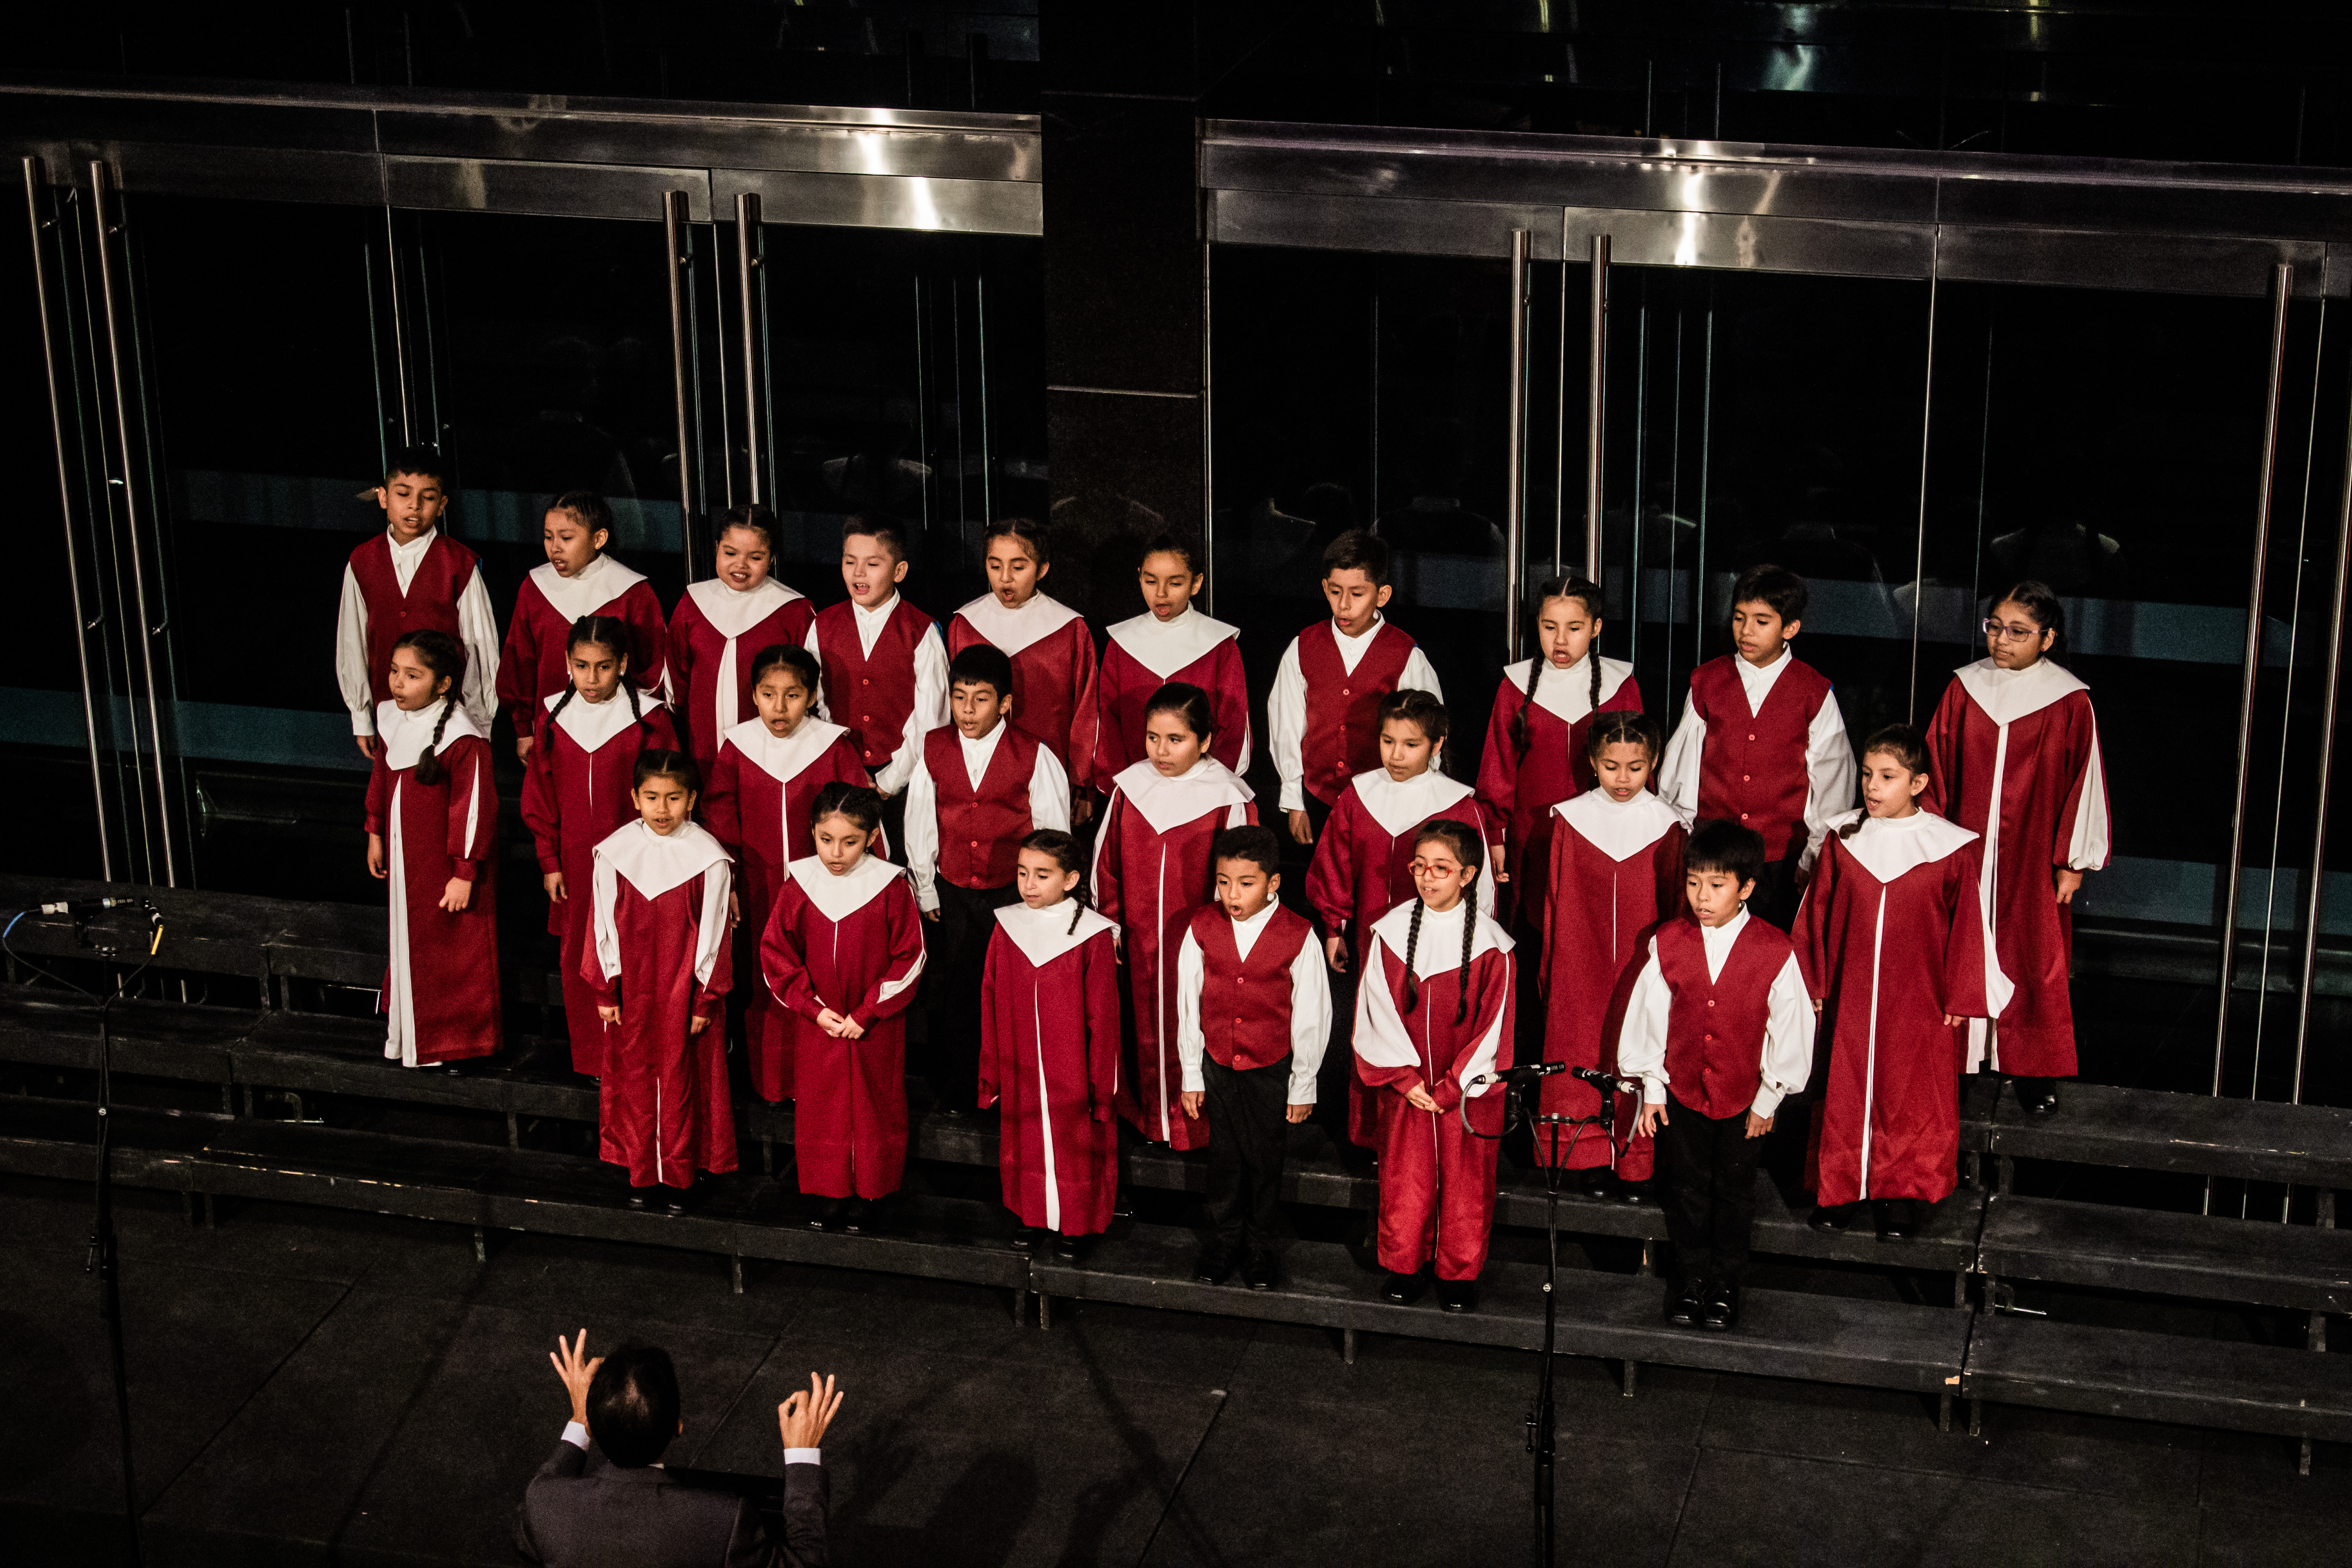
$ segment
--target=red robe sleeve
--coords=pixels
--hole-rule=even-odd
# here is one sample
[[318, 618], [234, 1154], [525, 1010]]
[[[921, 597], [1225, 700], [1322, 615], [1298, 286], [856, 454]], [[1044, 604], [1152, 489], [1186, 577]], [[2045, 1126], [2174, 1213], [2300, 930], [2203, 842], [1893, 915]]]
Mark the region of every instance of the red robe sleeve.
[[1927, 726], [1925, 738], [1928, 754], [1929, 781], [1918, 802], [1922, 809], [1953, 819], [1953, 810], [1958, 795], [1957, 773], [1964, 744], [1965, 709], [1969, 699], [1957, 677], [1948, 683]]
[[740, 754], [731, 743], [720, 742], [698, 804], [703, 825], [740, 864], [742, 858], [740, 796]]
[[[718, 942], [710, 974], [698, 987], [690, 1015], [709, 1020], [714, 1026], [723, 1028], [724, 1000], [732, 984], [732, 942], [724, 931]], [[729, 867], [720, 864], [706, 871], [697, 879], [691, 910], [696, 927], [697, 943], [691, 952], [698, 952], [701, 922], [709, 908], [709, 879], [718, 879], [720, 884], [718, 919], [726, 920], [726, 896], [730, 879]]]
[[[551, 728], [542, 709], [530, 754], [525, 761], [520, 815], [532, 836], [541, 876], [561, 872], [560, 796], [553, 773], [552, 750], [550, 741]], [[566, 889], [578, 894], [583, 889]]]
[[505, 707], [519, 737], [534, 733], [535, 711], [542, 695], [533, 689], [539, 665], [539, 643], [531, 600], [542, 598], [527, 579], [509, 623], [500, 655], [496, 688], [497, 700]]
[[880, 906], [889, 957], [883, 973], [866, 997], [847, 1015], [863, 1028], [871, 1028], [875, 1023], [900, 1015], [912, 1004], [926, 959], [920, 912], [908, 882], [900, 876], [869, 907]]
[[976, 1103], [979, 1109], [986, 1110], [998, 1102], [1008, 1063], [1016, 1046], [1010, 984], [1005, 975], [1011, 964], [1006, 953], [1011, 946], [1000, 925], [992, 932], [985, 957], [982, 997], [982, 1045], [979, 1057]]
[[1984, 939], [1985, 926], [1979, 900], [1983, 842], [1979, 837], [1947, 858], [1947, 917], [1948, 923], [1942, 970], [1942, 1007], [1945, 1014], [1960, 1018], [1988, 1018], [1991, 1016], [1986, 984], [1989, 958]]
[[1661, 922], [1677, 916], [1686, 908], [1685, 870], [1685, 852], [1688, 834], [1680, 825], [1669, 827], [1653, 852], [1653, 867], [1656, 877], [1657, 900], [1656, 919]]
[[1552, 912], [1571, 896], [1567, 883], [1573, 860], [1572, 832], [1555, 823], [1550, 840], [1549, 858], [1542, 906], [1544, 940], [1538, 961], [1538, 981], [1541, 995], [1550, 995], [1556, 948], [1565, 937], [1559, 921], [1552, 919]]
[[643, 712], [645, 729], [639, 751], [650, 749], [682, 750], [672, 710], [667, 708], [653, 708]]
[[[1496, 1039], [1496, 1053], [1491, 1066], [1485, 1070], [1491, 1076], [1512, 1065], [1516, 1006], [1513, 954], [1491, 949], [1475, 958], [1464, 983], [1473, 990], [1469, 1019], [1463, 1026], [1465, 1039], [1440, 1081], [1431, 1087], [1432, 1097], [1444, 1112], [1451, 1114], [1464, 1099], [1462, 1078], [1490, 1036]], [[1488, 1096], [1500, 1096], [1500, 1089], [1489, 1089]]]
[[806, 902], [804, 895], [797, 895], [789, 882], [777, 898], [761, 940], [761, 963], [762, 974], [773, 997], [786, 1009], [814, 1023], [824, 1007], [810, 980], [797, 934], [787, 917], [794, 908]]
[[[363, 831], [372, 835], [382, 836], [386, 834], [393, 784], [387, 762], [387, 748], [380, 742], [374, 748], [364, 803]], [[393, 874], [398, 874], [400, 868], [393, 867]]]
[[1107, 931], [1087, 942], [1082, 951], [1087, 1035], [1087, 1058], [1091, 1117], [1097, 1123], [1110, 1123], [1116, 1117], [1114, 1103], [1121, 1039], [1120, 984], [1117, 947]]
[[1210, 746], [1210, 753], [1227, 767], [1241, 772], [1243, 754], [1251, 748], [1250, 712], [1246, 678], [1236, 638], [1229, 637], [1220, 642], [1212, 660], [1212, 682], [1209, 693], [1216, 729]]
[[473, 881], [490, 855], [499, 816], [499, 805], [487, 742], [470, 735], [451, 745], [443, 758], [448, 786], [448, 848], [454, 879]]
[[1328, 935], [1345, 935], [1356, 912], [1353, 907], [1356, 849], [1354, 824], [1358, 820], [1351, 791], [1343, 795], [1328, 819], [1314, 848], [1304, 889], [1307, 900]]
[[1827, 997], [1836, 955], [1830, 951], [1832, 924], [1842, 883], [1845, 855], [1837, 833], [1826, 835], [1815, 868], [1803, 893], [1790, 932], [1796, 959], [1810, 998], [1819, 1001]]
[[[682, 712], [690, 701], [695, 658], [695, 641], [689, 628], [702, 617], [691, 594], [682, 594], [666, 628], [662, 692]], [[633, 659], [632, 675], [651, 690], [651, 684], [636, 668]]]
[[627, 674], [645, 690], [660, 690], [667, 670], [668, 638], [657, 595], [648, 582], [641, 581], [631, 585], [614, 605], [602, 613], [614, 615], [631, 627], [635, 647]]
[[1119, 872], [1128, 811], [1122, 809], [1125, 797], [1114, 787], [1103, 813], [1096, 845], [1090, 881], [1094, 907], [1117, 926], [1125, 926]]
[[1099, 664], [1091, 632], [1084, 621], [1074, 622], [1071, 634], [1074, 645], [1072, 654], [1074, 696], [1070, 730], [1067, 741], [1068, 773], [1074, 791], [1083, 791], [1088, 787], [1092, 761], [1097, 755], [1100, 721], [1097, 692]]
[[1508, 824], [1514, 806], [1519, 756], [1512, 731], [1513, 721], [1524, 704], [1521, 692], [1506, 681], [1500, 684], [1491, 713], [1476, 782], [1476, 795], [1483, 805], [1501, 823]]

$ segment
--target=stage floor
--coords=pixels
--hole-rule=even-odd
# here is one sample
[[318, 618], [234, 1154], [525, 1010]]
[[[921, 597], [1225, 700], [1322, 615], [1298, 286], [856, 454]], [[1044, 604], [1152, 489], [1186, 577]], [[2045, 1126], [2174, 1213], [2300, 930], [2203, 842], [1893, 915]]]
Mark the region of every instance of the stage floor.
[[[1514, 1564], [1523, 1561], [1530, 1468], [1522, 1436], [1534, 1366], [1528, 1355], [1365, 1334], [1350, 1368], [1335, 1332], [1057, 1300], [1051, 1331], [1013, 1324], [1007, 1291], [751, 1262], [735, 1296], [721, 1258], [537, 1237], [493, 1237], [487, 1264], [462, 1228], [317, 1209], [227, 1205], [215, 1231], [187, 1226], [175, 1197], [125, 1192], [121, 1217], [137, 1465], [150, 1563], [510, 1563], [513, 1505], [567, 1415], [546, 1355], [559, 1334], [586, 1326], [592, 1350], [636, 1336], [668, 1347], [686, 1387], [686, 1428], [670, 1458], [702, 1468], [773, 1473], [775, 1403], [814, 1367], [837, 1374], [849, 1397], [826, 1446], [836, 1564]], [[1982, 1440], [1936, 1431], [1932, 1399], [1644, 1366], [1634, 1398], [1622, 1397], [1613, 1363], [1560, 1363], [1559, 1561], [1583, 1563], [2259, 1563], [2339, 1562], [2352, 1515], [2352, 1449], [2321, 1445], [2306, 1479], [2287, 1440], [1989, 1405]], [[115, 1562], [116, 1437], [93, 1280], [84, 1274], [88, 1189], [8, 1177], [0, 1187], [0, 1534], [23, 1563]]]

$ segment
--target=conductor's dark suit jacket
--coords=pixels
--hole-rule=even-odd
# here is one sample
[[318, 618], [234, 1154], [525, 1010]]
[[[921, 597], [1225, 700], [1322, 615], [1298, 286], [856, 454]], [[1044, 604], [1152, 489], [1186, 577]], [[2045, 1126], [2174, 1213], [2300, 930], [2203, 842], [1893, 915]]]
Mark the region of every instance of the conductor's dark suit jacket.
[[659, 1467], [621, 1468], [561, 1439], [530, 1484], [517, 1519], [517, 1546], [527, 1559], [555, 1568], [821, 1568], [826, 1563], [825, 1485], [822, 1466], [803, 1463], [784, 1466], [782, 1512], [785, 1538], [781, 1543], [770, 1535], [750, 1500], [736, 1495], [678, 1483]]

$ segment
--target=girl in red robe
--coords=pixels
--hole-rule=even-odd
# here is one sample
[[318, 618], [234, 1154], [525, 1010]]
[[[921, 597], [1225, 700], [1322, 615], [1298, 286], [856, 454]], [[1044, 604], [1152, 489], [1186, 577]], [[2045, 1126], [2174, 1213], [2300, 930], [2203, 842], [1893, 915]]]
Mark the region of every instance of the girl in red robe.
[[925, 963], [921, 917], [902, 868], [868, 852], [880, 826], [882, 799], [866, 786], [833, 783], [818, 793], [811, 816], [815, 854], [792, 862], [765, 928], [760, 958], [769, 989], [789, 1016], [786, 1047], [793, 1061], [795, 1165], [802, 1191], [824, 1200], [810, 1222], [815, 1228], [859, 1231], [870, 1226], [872, 1202], [896, 1192], [902, 1179], [908, 1139], [904, 1016]]
[[1002, 518], [987, 525], [983, 563], [992, 591], [961, 606], [948, 625], [947, 647], [950, 658], [976, 642], [986, 642], [1006, 654], [1013, 665], [1013, 702], [1009, 721], [1051, 750], [1074, 784], [1074, 821], [1084, 822], [1093, 805], [1087, 789], [1096, 752], [1097, 659], [1092, 634], [1080, 614], [1038, 590], [1052, 563], [1045, 526], [1027, 518]]
[[1219, 830], [1257, 821], [1251, 788], [1209, 752], [1218, 730], [1210, 695], [1198, 687], [1175, 681], [1160, 688], [1143, 706], [1144, 742], [1150, 760], [1128, 765], [1113, 776], [1095, 847], [1091, 880], [1097, 908], [1119, 926], [1134, 1019], [1135, 1070], [1118, 1075], [1118, 1110], [1150, 1140], [1184, 1150], [1204, 1146], [1210, 1137], [1207, 1119], [1186, 1119], [1180, 1107], [1182, 1076], [1177, 1044], [1177, 956], [1191, 914], [1210, 900], [1213, 890], [1213, 844]]
[[[1427, 690], [1406, 689], [1387, 694], [1377, 710], [1379, 753], [1383, 766], [1355, 776], [1335, 804], [1318, 840], [1304, 888], [1308, 903], [1324, 926], [1326, 956], [1331, 969], [1345, 974], [1360, 957], [1370, 929], [1381, 917], [1416, 893], [1411, 872], [1414, 835], [1430, 821], [1443, 816], [1467, 823], [1479, 833], [1487, 851], [1500, 850], [1501, 834], [1479, 805], [1470, 787], [1445, 775], [1441, 763], [1450, 727], [1444, 705]], [[1356, 1074], [1349, 1073], [1347, 1123], [1349, 1139], [1364, 1147], [1378, 1147], [1379, 1131], [1373, 1117], [1382, 1099], [1367, 1094]], [[1474, 885], [1478, 911], [1492, 917], [1495, 881], [1482, 875]]]
[[560, 938], [560, 965], [572, 1071], [601, 1077], [611, 1037], [583, 965], [592, 930], [591, 888], [596, 845], [638, 815], [632, 797], [637, 759], [646, 750], [677, 750], [677, 738], [661, 703], [643, 698], [627, 675], [628, 627], [612, 616], [590, 616], [575, 623], [566, 641], [572, 680], [562, 693], [546, 700], [526, 764], [520, 813], [534, 839], [549, 905], [549, 931]]
[[[818, 794], [832, 784], [873, 786], [847, 730], [816, 717], [813, 711], [819, 680], [817, 658], [802, 646], [778, 645], [762, 648], [751, 662], [755, 717], [730, 730], [720, 742], [701, 807], [706, 826], [736, 859], [739, 916], [755, 944], [786, 880], [789, 863], [813, 854], [812, 809]], [[793, 1098], [790, 1017], [766, 987], [752, 986], [744, 998], [744, 1031], [754, 1092], [772, 1103]]]
[[716, 544], [716, 575], [689, 584], [672, 614], [667, 631], [667, 695], [678, 715], [689, 752], [708, 781], [724, 735], [753, 714], [753, 654], [774, 644], [801, 644], [815, 614], [812, 601], [769, 575], [773, 556], [773, 517], [767, 508], [754, 505], [730, 509], [722, 518]]
[[1845, 1230], [1859, 1201], [1874, 1202], [1881, 1240], [1902, 1240], [1916, 1233], [1918, 1205], [1940, 1202], [1954, 1187], [1958, 1157], [1957, 1069], [1962, 1052], [1961, 1024], [1999, 1015], [2011, 989], [1994, 957], [1979, 836], [1918, 806], [1929, 783], [1927, 750], [1920, 731], [1901, 723], [1879, 731], [1863, 747], [1861, 780], [1864, 808], [1840, 816], [1824, 839], [1791, 931], [1800, 973], [1833, 1029], [1821, 1105], [1815, 1228]]
[[488, 1056], [501, 1046], [496, 930], [496, 833], [499, 807], [486, 740], [466, 714], [459, 698], [466, 656], [456, 637], [428, 628], [405, 634], [394, 644], [388, 683], [392, 695], [374, 713], [377, 739], [366, 798], [367, 866], [372, 876], [389, 881], [389, 960], [381, 1005], [388, 1018], [385, 1057], [412, 1068]]
[[1986, 624], [1989, 657], [1955, 673], [1927, 728], [1930, 776], [1922, 805], [1984, 838], [1983, 870], [2000, 969], [2014, 987], [2011, 1001], [1992, 1026], [1971, 1022], [1969, 1064], [2016, 1077], [2020, 1102], [2029, 1113], [2044, 1114], [2057, 1107], [2056, 1080], [2077, 1071], [2070, 992], [2072, 900], [2084, 873], [2105, 865], [2111, 834], [2095, 716], [2084, 683], [2046, 657], [2063, 638], [2063, 608], [2048, 586], [2029, 580], [1996, 598]]
[[[1496, 1159], [1506, 1105], [1497, 1075], [1511, 1063], [1516, 988], [1510, 936], [1475, 908], [1474, 887], [1484, 868], [1485, 845], [1467, 824], [1440, 818], [1415, 834], [1412, 868], [1418, 897], [1373, 923], [1358, 994], [1354, 1040], [1357, 1071], [1368, 1088], [1391, 1100], [1381, 1112], [1377, 1258], [1388, 1274], [1382, 1295], [1400, 1305], [1414, 1300], [1433, 1260], [1440, 1305], [1447, 1311], [1470, 1311], [1487, 1248], [1496, 1190]], [[1466, 1100], [1469, 1130], [1459, 1112]]]
[[698, 1172], [730, 1173], [738, 1164], [723, 1026], [715, 1029], [730, 982], [729, 857], [716, 838], [690, 821], [698, 779], [691, 758], [667, 749], [642, 752], [634, 765], [632, 798], [639, 817], [604, 838], [593, 850], [593, 944], [582, 960], [582, 974], [596, 994], [600, 1015], [614, 1032], [600, 1093], [600, 1155], [628, 1171], [632, 1206], [643, 1206], [649, 1188], [666, 1187], [671, 1212], [680, 1212]]
[[1149, 705], [1167, 684], [1185, 684], [1208, 693], [1215, 735], [1210, 754], [1236, 775], [1248, 772], [1252, 739], [1246, 679], [1237, 644], [1239, 628], [1207, 616], [1190, 605], [1205, 581], [1194, 545], [1165, 532], [1150, 542], [1139, 569], [1139, 582], [1148, 609], [1145, 614], [1110, 626], [1097, 682], [1097, 738], [1091, 774], [1094, 786], [1107, 795], [1122, 771], [1147, 759], [1145, 734]]
[[1082, 1249], [1078, 1238], [1102, 1233], [1112, 1218], [1118, 1177], [1118, 1131], [1113, 1101], [1118, 1067], [1120, 1024], [1116, 926], [1076, 897], [1085, 861], [1083, 847], [1068, 833], [1043, 828], [1023, 838], [1014, 872], [1021, 902], [996, 910], [981, 995], [982, 1036], [978, 1089], [979, 1106], [1002, 1105], [1000, 1158], [1004, 1202], [1021, 1223], [1013, 1246], [1029, 1250], [1041, 1231], [1054, 1233], [1056, 1255], [1074, 1260]]
[[499, 664], [496, 692], [516, 731], [518, 757], [529, 758], [541, 704], [571, 683], [566, 649], [570, 627], [584, 616], [601, 613], [625, 622], [630, 630], [630, 667], [642, 688], [659, 690], [665, 679], [667, 636], [658, 598], [645, 577], [604, 553], [613, 526], [612, 510], [601, 495], [581, 489], [560, 495], [544, 514], [541, 537], [548, 562], [531, 570], [519, 592]]
[[1549, 864], [1550, 807], [1594, 785], [1586, 744], [1593, 714], [1602, 711], [1641, 711], [1643, 703], [1630, 664], [1600, 657], [1595, 645], [1602, 626], [1602, 590], [1588, 581], [1572, 576], [1548, 579], [1538, 585], [1532, 619], [1538, 643], [1538, 657], [1507, 667], [1494, 705], [1478, 775], [1480, 802], [1506, 826], [1506, 848], [1495, 860], [1502, 923], [1518, 932], [1536, 932], [1542, 915], [1543, 880]]
[[[1656, 723], [1642, 713], [1613, 710], [1596, 715], [1588, 732], [1585, 760], [1598, 784], [1554, 806], [1539, 982], [1547, 1007], [1542, 1058], [1613, 1073], [1623, 1000], [1654, 928], [1685, 909], [1683, 850], [1687, 836], [1676, 814], [1649, 787], [1664, 742]], [[1633, 1132], [1639, 1096], [1613, 1097], [1615, 1125], [1584, 1129], [1571, 1147], [1563, 1135], [1559, 1150], [1564, 1168], [1587, 1170], [1587, 1191], [1643, 1202], [1646, 1184], [1655, 1169], [1653, 1139]], [[1563, 1072], [1542, 1080], [1539, 1109], [1545, 1113], [1592, 1117], [1601, 1111], [1600, 1094], [1591, 1086]], [[1534, 1145], [1539, 1164], [1552, 1159], [1551, 1126], [1538, 1126]]]

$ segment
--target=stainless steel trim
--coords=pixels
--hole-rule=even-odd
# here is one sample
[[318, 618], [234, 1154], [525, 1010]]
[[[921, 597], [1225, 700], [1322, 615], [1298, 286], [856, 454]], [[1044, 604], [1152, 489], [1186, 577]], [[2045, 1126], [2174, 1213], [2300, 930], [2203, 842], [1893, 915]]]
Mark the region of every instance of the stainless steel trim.
[[1554, 500], [1554, 526], [1549, 574], [1556, 577], [1562, 570], [1564, 545], [1566, 404], [1569, 354], [1570, 293], [1565, 239], [1565, 212], [1562, 216], [1562, 259], [1559, 266], [1559, 342], [1556, 356]]
[[662, 205], [667, 258], [670, 318], [673, 338], [673, 366], [678, 445], [678, 479], [681, 510], [681, 552], [686, 583], [697, 582], [695, 545], [698, 494], [692, 408], [694, 395], [687, 303], [688, 192], [675, 189], [665, 195]]
[[754, 237], [761, 225], [761, 197], [756, 192], [743, 191], [735, 195], [735, 213], [744, 376], [743, 404], [747, 439], [748, 500], [753, 505], [763, 504], [766, 499], [761, 465], [760, 418], [761, 405], [759, 364], [758, 303], [755, 275], [759, 266]]
[[2326, 824], [2347, 615], [2352, 608], [2352, 433], [2347, 433], [2345, 491], [2340, 511], [2334, 611], [2330, 618], [2326, 672], [2321, 706], [2314, 837], [2307, 877], [2295, 1033], [2295, 1055], [2291, 1103], [2301, 1104], [2320, 922], [2324, 910]]
[[1214, 458], [1213, 390], [1213, 247], [1204, 224], [1201, 226], [1200, 247], [1200, 412], [1202, 472], [1202, 509], [1201, 531], [1205, 568], [1203, 585], [1211, 595], [1204, 609], [1213, 615], [1215, 552]]
[[1533, 236], [1528, 229], [1512, 232], [1509, 258], [1509, 323], [1506, 510], [1506, 660], [1518, 653], [1521, 627], [1525, 552], [1527, 373], [1528, 342], [1529, 262]]
[[1937, 279], [1929, 277], [1928, 292], [1916, 525], [1912, 590], [1914, 609], [1910, 640], [1910, 668], [1906, 695], [1906, 721], [1916, 722], [1917, 703], [1920, 617], [1916, 611], [1923, 577], [1927, 508], [1927, 486], [1932, 429], [1932, 404], [1937, 299]]
[[1585, 514], [1584, 574], [1588, 581], [1601, 584], [1603, 554], [1603, 498], [1607, 343], [1608, 276], [1612, 252], [1612, 235], [1594, 232], [1589, 237], [1591, 277]]

